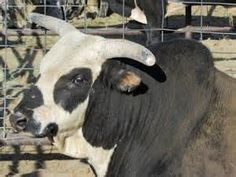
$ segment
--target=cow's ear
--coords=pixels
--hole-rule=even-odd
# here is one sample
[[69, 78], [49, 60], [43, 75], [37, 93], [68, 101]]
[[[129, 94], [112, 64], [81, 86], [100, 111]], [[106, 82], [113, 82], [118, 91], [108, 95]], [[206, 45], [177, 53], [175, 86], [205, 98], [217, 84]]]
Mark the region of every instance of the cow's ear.
[[120, 71], [117, 82], [116, 87], [119, 91], [126, 92], [130, 93], [131, 92], [137, 88], [140, 84], [141, 83], [141, 79], [138, 75], [131, 71], [123, 70], [122, 72]]
[[140, 86], [141, 82], [141, 78], [136, 72], [132, 70], [122, 63], [118, 61], [110, 60], [103, 64], [102, 69], [102, 70], [99, 77], [106, 86], [112, 89], [114, 89], [118, 91], [126, 93], [130, 93]]

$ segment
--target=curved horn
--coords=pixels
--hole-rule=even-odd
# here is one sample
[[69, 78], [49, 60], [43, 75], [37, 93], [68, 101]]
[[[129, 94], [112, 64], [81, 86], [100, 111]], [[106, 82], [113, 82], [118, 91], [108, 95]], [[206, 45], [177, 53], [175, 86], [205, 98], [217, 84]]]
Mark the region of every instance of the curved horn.
[[[37, 24], [38, 25], [50, 30], [54, 31], [55, 32], [61, 36], [63, 36], [68, 33], [72, 31], [76, 31], [80, 32], [75, 27], [68, 23], [60, 19], [53, 17], [37, 13], [31, 13], [31, 15], [29, 17], [29, 21]], [[82, 32], [81, 34], [83, 34]]]
[[121, 57], [126, 58], [130, 58], [137, 61], [142, 63], [148, 66], [151, 66], [155, 64], [156, 60], [156, 59], [153, 53], [149, 50], [143, 46], [139, 44], [127, 40], [121, 39], [107, 39], [103, 42], [106, 43], [102, 45], [103, 49], [102, 48], [103, 54], [104, 61], [105, 60], [111, 58]]

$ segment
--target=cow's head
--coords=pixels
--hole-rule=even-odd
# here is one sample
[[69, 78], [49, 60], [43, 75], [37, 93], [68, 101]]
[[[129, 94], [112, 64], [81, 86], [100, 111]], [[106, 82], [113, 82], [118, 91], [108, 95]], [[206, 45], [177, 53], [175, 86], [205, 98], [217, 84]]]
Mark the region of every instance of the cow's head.
[[[79, 31], [69, 24], [59, 19], [38, 14], [32, 14], [30, 20], [35, 23], [48, 29], [54, 30], [62, 37], [51, 49], [46, 55], [43, 60], [40, 67], [40, 75], [36, 84], [25, 90], [23, 98], [15, 109], [11, 117], [12, 124], [16, 129], [29, 131], [37, 136], [54, 136], [58, 133], [64, 133], [69, 134], [81, 127], [84, 121], [84, 117], [89, 98], [89, 94], [93, 92], [92, 86], [101, 71], [102, 65], [106, 60], [115, 57], [132, 59], [149, 66], [155, 64], [155, 57], [149, 50], [138, 44], [126, 40], [118, 39], [108, 39], [98, 36], [84, 34]], [[136, 88], [140, 83], [140, 78], [135, 73], [124, 70], [114, 71], [110, 78], [116, 80], [115, 88], [121, 91], [129, 92]]]

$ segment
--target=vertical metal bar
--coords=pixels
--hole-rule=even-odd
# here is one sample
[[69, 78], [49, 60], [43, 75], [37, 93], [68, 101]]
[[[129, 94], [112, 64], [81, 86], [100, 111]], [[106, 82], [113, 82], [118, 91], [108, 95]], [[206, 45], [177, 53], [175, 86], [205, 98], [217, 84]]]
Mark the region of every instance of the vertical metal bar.
[[165, 4], [164, 0], [162, 0], [162, 17], [161, 30], [161, 42], [165, 41], [164, 40], [164, 31], [163, 28], [164, 30], [165, 18], [165, 6], [164, 2]]
[[203, 0], [201, 0], [201, 5], [200, 18], [200, 39], [202, 42], [203, 38]]
[[[23, 0], [23, 8], [24, 18], [26, 18], [25, 15], [27, 15], [26, 4], [26, 2], [27, 1]], [[22, 19], [25, 20], [27, 19]], [[24, 28], [26, 27], [25, 25]]]
[[[47, 46], [46, 48], [47, 44], [47, 31], [45, 28], [44, 35], [44, 39], [43, 43], [44, 41], [43, 50], [44, 55], [45, 55], [47, 51]], [[46, 16], [47, 12], [47, 2], [48, 1], [44, 0], [43, 4], [44, 2], [44, 7], [43, 5], [44, 9], [44, 13]]]
[[59, 2], [60, 4], [60, 6], [63, 12], [62, 11], [64, 18], [65, 19], [63, 20], [68, 21], [67, 19], [66, 8], [66, 4], [65, 0], [61, 1], [63, 2]]
[[4, 6], [4, 29], [3, 29], [5, 34], [4, 45], [5, 54], [4, 52], [5, 59], [3, 71], [3, 97], [4, 95], [3, 102], [3, 138], [5, 138], [7, 134], [6, 131], [6, 125], [7, 109], [6, 111], [7, 107], [7, 89], [6, 91], [7, 83], [7, 56], [8, 40], [8, 30], [7, 32], [8, 27], [7, 20], [8, 16], [7, 12], [8, 6], [8, 1], [5, 1]]
[[123, 17], [122, 24], [123, 22], [122, 29], [123, 27], [122, 37], [124, 40], [125, 36], [125, 20], [124, 22], [125, 16], [125, 0], [123, 0], [122, 9], [122, 19]]
[[192, 5], [186, 5], [185, 12], [186, 17], [185, 18], [185, 25], [187, 26], [191, 25], [192, 19]]
[[87, 22], [87, 15], [88, 3], [87, 5], [85, 1], [84, 4], [85, 8], [84, 13], [84, 29], [86, 34], [87, 32], [87, 27], [88, 29]]

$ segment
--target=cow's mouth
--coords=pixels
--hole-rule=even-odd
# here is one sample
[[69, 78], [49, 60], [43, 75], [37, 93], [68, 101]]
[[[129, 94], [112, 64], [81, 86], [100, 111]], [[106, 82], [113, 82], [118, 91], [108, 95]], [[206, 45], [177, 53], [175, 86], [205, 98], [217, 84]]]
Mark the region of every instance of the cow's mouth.
[[45, 134], [47, 138], [48, 136], [48, 139], [52, 142], [54, 142], [53, 137], [55, 137], [57, 135], [58, 129], [58, 125], [55, 123], [50, 123], [44, 130], [44, 134]]
[[52, 137], [55, 137], [51, 135], [39, 134], [35, 134], [37, 135], [33, 135], [37, 138], [46, 138], [52, 143], [54, 143], [54, 138]]
[[54, 143], [54, 141], [53, 136], [48, 135], [47, 137], [50, 142], [53, 143]]

